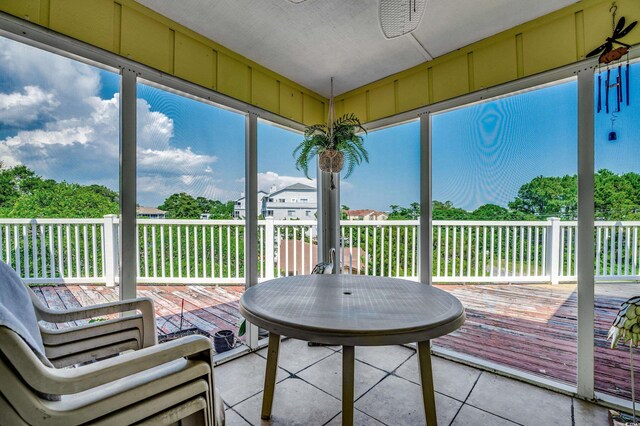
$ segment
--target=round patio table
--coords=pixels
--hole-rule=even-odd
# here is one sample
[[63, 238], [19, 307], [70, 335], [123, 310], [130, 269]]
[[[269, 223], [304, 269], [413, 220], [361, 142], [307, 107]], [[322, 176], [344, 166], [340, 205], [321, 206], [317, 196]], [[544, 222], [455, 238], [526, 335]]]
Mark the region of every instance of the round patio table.
[[451, 333], [464, 323], [465, 311], [459, 300], [450, 294], [429, 285], [406, 280], [382, 277], [339, 274], [335, 275], [303, 275], [280, 278], [264, 282], [248, 289], [240, 299], [240, 313], [250, 322], [269, 331], [269, 343], [261, 417], [266, 420], [270, 418], [274, 393], [280, 339], [282, 335], [306, 341], [343, 346], [342, 411], [343, 425], [353, 425], [355, 346], [375, 346], [401, 344], [417, 342], [419, 366], [425, 414], [428, 426], [436, 425], [435, 399], [430, 354], [430, 339]]

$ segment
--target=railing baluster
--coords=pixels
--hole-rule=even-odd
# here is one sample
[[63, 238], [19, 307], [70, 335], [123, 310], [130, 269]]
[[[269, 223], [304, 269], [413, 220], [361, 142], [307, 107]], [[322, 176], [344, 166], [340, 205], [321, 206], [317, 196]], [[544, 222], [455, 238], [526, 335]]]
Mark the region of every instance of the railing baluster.
[[362, 272], [361, 267], [361, 258], [360, 254], [361, 250], [361, 232], [362, 226], [358, 226], [357, 231], [357, 240], [358, 244], [357, 247], [357, 272], [359, 276]]
[[56, 258], [54, 252], [55, 254], [53, 247], [53, 225], [49, 225], [49, 275], [51, 278], [55, 278], [56, 274]]
[[474, 254], [475, 258], [474, 276], [477, 277], [479, 276], [479, 245], [480, 237], [479, 228], [477, 225], [475, 228], [475, 250]]
[[387, 276], [391, 277], [392, 276], [392, 246], [393, 234], [391, 226], [388, 231], [388, 238], [387, 263], [388, 261], [387, 270]]
[[452, 258], [451, 262], [452, 266], [451, 276], [456, 278], [457, 274], [456, 275], [457, 267], [457, 258], [456, 254], [457, 250], [457, 227], [453, 225], [452, 230], [453, 233], [452, 238]]
[[199, 278], [199, 245], [198, 230], [197, 226], [193, 226], [193, 241], [194, 263], [194, 276], [195, 278]]
[[533, 231], [535, 235], [534, 247], [533, 260], [535, 262], [533, 266], [533, 275], [538, 276], [538, 247], [541, 247], [537, 244], [539, 243], [538, 239], [538, 235], [540, 232], [540, 228], [534, 225], [533, 230]]
[[623, 228], [621, 225], [617, 227], [618, 231], [618, 237], [617, 258], [617, 271], [618, 275], [622, 275], [622, 269], [623, 241]]
[[227, 278], [231, 278], [231, 228], [232, 227], [228, 226], [226, 227], [227, 231]]
[[144, 269], [144, 277], [147, 278], [149, 277], [149, 263], [148, 254], [149, 250], [148, 235], [148, 229], [147, 225], [142, 225], [143, 227], [143, 247]]
[[609, 255], [608, 251], [609, 247], [609, 229], [607, 226], [604, 230], [604, 238], [603, 243], [604, 247], [603, 262], [603, 275], [605, 276], [609, 275], [608, 271], [610, 270], [609, 267]]
[[30, 277], [30, 270], [29, 251], [28, 234], [26, 224], [21, 226], [22, 233], [23, 257], [24, 273], [24, 277], [26, 278]]
[[520, 264], [519, 272], [520, 276], [524, 276], [524, 227], [520, 226], [520, 254], [519, 258]]
[[84, 258], [84, 277], [88, 277], [90, 276], [89, 269], [89, 257], [88, 236], [88, 229], [87, 225], [83, 225], [83, 240], [84, 248], [83, 252]]
[[63, 254], [63, 240], [62, 225], [57, 225], [58, 249], [58, 271], [61, 278], [65, 277], [64, 269]]
[[94, 279], [98, 277], [97, 274], [97, 227], [94, 223], [92, 226], [92, 259], [93, 275]]
[[411, 254], [412, 252], [411, 274], [412, 277], [417, 277], [418, 275], [416, 269], [416, 260], [417, 256], [416, 249], [416, 232], [417, 226], [415, 225], [411, 227], [412, 231], [412, 249]]
[[384, 277], [384, 270], [385, 272], [384, 263], [384, 253], [385, 243], [384, 237], [385, 231], [384, 233], [385, 228], [384, 227], [380, 227], [380, 234], [381, 232], [380, 243], [381, 252], [380, 261], [380, 275]]
[[601, 248], [602, 228], [597, 226], [596, 231], [596, 259], [595, 270], [596, 270], [595, 274], [596, 276], [600, 276], [601, 272], [600, 261], [601, 263]]
[[629, 227], [625, 226], [626, 233], [625, 240], [625, 246], [624, 259], [625, 268], [624, 266], [625, 275], [630, 275], [629, 273], [629, 269], [630, 247], [630, 242], [631, 236]]
[[468, 278], [471, 274], [472, 252], [471, 254], [472, 244], [472, 226], [468, 226], [467, 229], [467, 268], [466, 275]]
[[[43, 278], [47, 278], [47, 256], [45, 246], [46, 248], [46, 231], [45, 233], [46, 227], [42, 224], [39, 225], [40, 235], [40, 252], [41, 274]], [[1, 235], [0, 240], [1, 242]], [[0, 250], [1, 252], [1, 245]], [[1, 259], [1, 254], [0, 257]]]
[[213, 223], [210, 227], [210, 250], [211, 272], [211, 278], [214, 278], [216, 276], [215, 273], [215, 239], [214, 227]]
[[510, 255], [510, 227], [506, 226], [505, 227], [505, 276], [510, 276], [509, 270], [510, 262], [509, 263]]
[[298, 245], [297, 242], [297, 227], [293, 225], [292, 229], [293, 237], [293, 274], [294, 276], [298, 275], [297, 272], [298, 267], [297, 258]]
[[174, 229], [172, 225], [168, 226], [169, 248], [169, 274], [171, 277], [175, 277], [174, 270], [174, 254], [173, 233], [173, 229]]
[[564, 271], [565, 267], [564, 268], [565, 250], [565, 229], [564, 227], [560, 227], [560, 251], [559, 272], [560, 276], [561, 276], [565, 275]]
[[[637, 275], [638, 273], [638, 227], [634, 225], [633, 236], [633, 252], [632, 271], [632, 275]], [[1, 237], [0, 240], [1, 242]]]
[[[290, 272], [289, 265], [289, 229], [286, 225], [284, 228], [285, 242], [285, 276], [289, 276], [289, 270]], [[336, 258], [336, 263], [338, 263], [337, 259]]]
[[502, 259], [502, 226], [498, 226], [497, 240], [498, 240], [498, 252], [497, 266], [496, 264], [497, 270], [497, 276], [503, 276]]
[[182, 250], [182, 227], [183, 226], [179, 225], [175, 228], [177, 228], [177, 240], [176, 242], [178, 250], [178, 274], [179, 278], [182, 278], [183, 274]]
[[153, 277], [156, 278], [158, 277], [157, 270], [157, 244], [156, 225], [151, 225], [151, 239], [152, 249], [151, 253], [152, 259], [152, 265]]
[[32, 258], [33, 278], [39, 278], [38, 269], [38, 255], [37, 251], [38, 249], [36, 229], [36, 225], [32, 221], [31, 226], [31, 238], [32, 254]]
[[11, 265], [11, 257], [12, 259], [11, 252], [10, 235], [11, 229], [9, 225], [5, 225], [5, 251], [6, 255], [5, 260], [7, 264]]
[[240, 244], [239, 237], [239, 226], [235, 226], [235, 278], [240, 278], [239, 266], [240, 262], [239, 261], [239, 248]]
[[445, 245], [444, 266], [444, 277], [448, 277], [449, 275], [449, 263], [450, 265], [449, 258], [449, 226], [445, 226]]
[[517, 273], [517, 229], [514, 225], [512, 228], [513, 238], [512, 243], [513, 247], [512, 256], [512, 276], [516, 277]]
[[165, 252], [166, 248], [165, 241], [165, 228], [164, 224], [159, 226], [160, 234], [160, 253], [161, 259], [160, 257], [161, 267], [161, 274], [162, 278], [166, 278], [166, 256]]
[[[400, 263], [400, 254], [399, 250], [400, 246], [400, 226], [396, 226], [396, 260], [395, 258], [396, 266], [396, 271], [395, 275], [397, 278], [400, 274], [400, 269], [399, 271]], [[392, 243], [392, 238], [390, 238], [390, 247]], [[391, 246], [390, 248], [390, 253], [391, 251]], [[391, 272], [390, 275], [391, 277]]]
[[[366, 256], [365, 261], [365, 275], [369, 275], [369, 261], [371, 257], [370, 255], [369, 246], [369, 228], [368, 225], [366, 229], [365, 227], [365, 252]], [[375, 226], [371, 228], [375, 230]], [[375, 251], [374, 253], [374, 258], [375, 256]], [[375, 271], [374, 274], [372, 275], [375, 275]]]
[[281, 238], [281, 233], [280, 235], [281, 227], [279, 226], [276, 227], [277, 238], [276, 242], [277, 248], [277, 276], [280, 277], [282, 276], [281, 271], [281, 254], [282, 256], [280, 244]]

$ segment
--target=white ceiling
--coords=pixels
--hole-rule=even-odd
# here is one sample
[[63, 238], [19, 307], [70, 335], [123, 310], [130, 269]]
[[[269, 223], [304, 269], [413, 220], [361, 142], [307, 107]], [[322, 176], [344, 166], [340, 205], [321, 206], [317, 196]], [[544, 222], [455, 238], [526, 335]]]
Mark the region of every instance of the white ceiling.
[[329, 78], [334, 76], [334, 90], [337, 95], [426, 61], [576, 2], [576, 0], [428, 0], [425, 15], [415, 33], [390, 40], [384, 38], [378, 22], [378, 0], [307, 0], [296, 5], [287, 0], [139, 0], [136, 1], [228, 48], [324, 96], [329, 96]]

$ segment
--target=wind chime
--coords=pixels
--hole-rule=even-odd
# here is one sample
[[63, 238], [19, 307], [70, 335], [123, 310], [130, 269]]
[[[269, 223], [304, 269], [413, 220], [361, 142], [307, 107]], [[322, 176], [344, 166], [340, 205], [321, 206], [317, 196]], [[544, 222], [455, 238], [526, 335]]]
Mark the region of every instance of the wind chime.
[[[606, 38], [605, 43], [590, 52], [586, 57], [592, 57], [600, 54], [598, 68], [598, 81], [597, 112], [600, 113], [603, 109], [603, 103], [606, 114], [611, 114], [611, 131], [608, 136], [609, 142], [618, 139], [613, 127], [617, 116], [614, 114], [620, 112], [622, 105], [630, 106], [630, 81], [629, 50], [631, 46], [618, 40], [627, 35], [636, 26], [637, 20], [625, 27], [625, 18], [621, 17], [616, 25], [617, 4], [613, 2], [609, 10], [612, 15], [612, 36]], [[606, 66], [606, 76], [604, 80], [604, 87], [602, 80], [603, 75], [602, 66]], [[612, 96], [611, 90], [615, 91], [613, 105], [610, 105]], [[614, 44], [621, 46], [614, 49]], [[623, 57], [626, 63], [623, 67]], [[603, 100], [603, 88], [604, 90], [604, 103]]]

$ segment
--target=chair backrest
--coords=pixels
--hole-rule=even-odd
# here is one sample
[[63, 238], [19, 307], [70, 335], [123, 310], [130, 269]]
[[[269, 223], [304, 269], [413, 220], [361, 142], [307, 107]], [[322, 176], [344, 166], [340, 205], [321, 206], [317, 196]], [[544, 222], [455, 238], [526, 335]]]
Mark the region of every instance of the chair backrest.
[[45, 365], [51, 366], [45, 354], [44, 346], [40, 332], [37, 319], [30, 293], [14, 269], [0, 260], [0, 326], [6, 327], [14, 332], [22, 338]]

